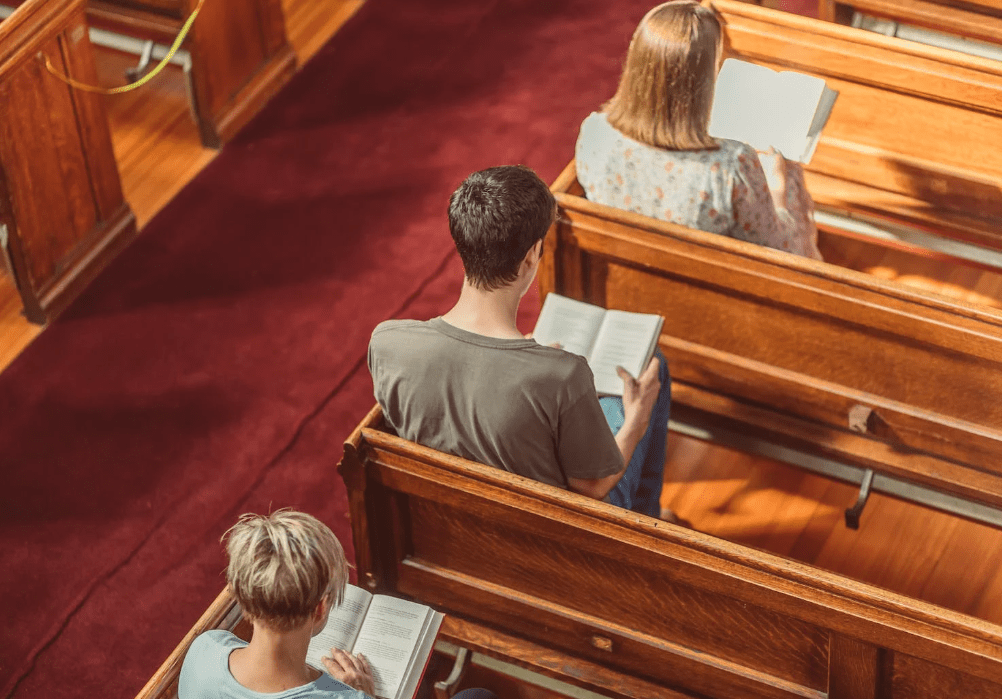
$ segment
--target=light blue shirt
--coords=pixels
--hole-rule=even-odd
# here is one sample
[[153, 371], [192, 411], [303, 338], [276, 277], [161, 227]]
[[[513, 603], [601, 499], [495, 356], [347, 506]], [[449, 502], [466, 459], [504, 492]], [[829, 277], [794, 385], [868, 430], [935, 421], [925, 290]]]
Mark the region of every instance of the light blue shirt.
[[235, 649], [245, 647], [247, 643], [226, 630], [210, 630], [200, 635], [194, 640], [185, 657], [179, 678], [178, 699], [260, 699], [264, 697], [272, 699], [368, 699], [365, 694], [344, 684], [325, 673], [314, 682], [278, 693], [260, 693], [243, 687], [230, 673], [228, 661], [229, 655]]

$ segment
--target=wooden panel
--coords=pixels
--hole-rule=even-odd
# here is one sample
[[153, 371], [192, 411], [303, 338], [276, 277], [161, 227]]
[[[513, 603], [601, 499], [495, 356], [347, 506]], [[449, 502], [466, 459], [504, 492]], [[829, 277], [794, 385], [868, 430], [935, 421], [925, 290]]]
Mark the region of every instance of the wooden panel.
[[[905, 24], [923, 27], [933, 30], [990, 43], [1002, 44], [1002, 7], [989, 0], [853, 0], [851, 2], [838, 4], [868, 14], [893, 20]], [[820, 16], [824, 20], [835, 21], [834, 8], [836, 3], [831, 0], [822, 0], [833, 9]]]
[[[191, 53], [193, 65], [194, 101], [203, 143], [216, 148], [234, 135], [293, 74], [296, 63], [295, 55], [286, 37], [281, 0], [212, 0], [205, 3], [183, 46]], [[195, 9], [199, 0], [91, 0], [89, 16], [97, 26], [170, 44], [182, 23]]]
[[61, 72], [86, 80], [94, 79], [94, 66], [83, 16], [83, 4], [78, 0], [29, 0], [0, 26], [0, 99], [7, 106], [0, 121], [0, 163], [4, 172], [6, 205], [2, 206], [11, 235], [10, 248], [15, 278], [28, 318], [40, 322], [60, 310], [135, 234], [134, 218], [123, 200], [101, 98], [74, 91], [46, 71], [38, 55], [46, 55]]
[[[910, 699], [969, 699], [973, 697], [1002, 697], [1002, 682], [971, 676], [959, 670], [945, 667], [941, 665], [902, 654], [894, 654], [890, 666], [888, 685], [888, 693], [892, 696], [908, 697]], [[995, 680], [1002, 680], [1002, 672], [995, 674]]]
[[836, 634], [831, 637], [830, 648], [830, 660], [828, 692], [829, 699], [878, 699], [880, 687], [881, 667], [881, 650], [877, 647]]
[[[761, 696], [781, 696], [798, 693], [794, 686], [823, 690], [827, 679], [827, 635], [813, 626], [754, 607], [742, 601], [693, 585], [699, 573], [682, 564], [665, 565], [664, 558], [622, 542], [576, 541], [577, 531], [558, 522], [531, 517], [519, 512], [489, 512], [478, 506], [475, 514], [452, 507], [411, 500], [413, 555], [401, 573], [400, 589], [426, 597], [441, 588], [440, 603], [460, 613], [474, 615], [496, 626], [511, 615], [527, 620], [514, 628], [522, 635], [542, 642], [572, 647], [584, 657], [690, 691], [700, 689], [679, 677], [692, 663], [650, 665], [661, 646], [689, 649], [692, 659], [705, 654], [733, 666], [735, 673], [744, 668], [764, 674], [746, 684], [745, 691], [770, 678], [776, 693], [757, 690]], [[613, 639], [611, 652], [594, 646], [595, 628], [599, 637]], [[493, 600], [486, 600], [483, 591], [490, 584]], [[749, 638], [747, 628], [759, 628], [762, 632]], [[638, 614], [638, 600], [643, 600], [643, 614]], [[623, 557], [630, 559], [630, 567], [621, 566]], [[410, 570], [417, 565], [422, 575]]]
[[[611, 308], [661, 314], [667, 318], [660, 344], [672, 367], [676, 413], [705, 426], [752, 432], [767, 439], [1002, 507], [1002, 414], [993, 398], [1002, 387], [1002, 313], [929, 295], [832, 266], [591, 203], [577, 196], [556, 192], [561, 213], [546, 243], [547, 260], [540, 274], [541, 293], [553, 291]], [[852, 423], [850, 414], [867, 413], [863, 423]], [[562, 175], [562, 187], [573, 189], [572, 180]]]
[[[404, 594], [447, 611], [453, 621], [445, 626], [450, 639], [614, 697], [640, 697], [651, 684], [666, 688], [670, 696], [741, 697], [911, 697], [890, 679], [893, 670], [903, 679], [912, 670], [892, 664], [892, 657], [909, 656], [973, 680], [968, 686], [989, 689], [1002, 668], [1002, 629], [803, 565], [677, 527], [504, 472], [430, 450], [370, 428], [382, 420], [375, 410], [351, 437], [340, 465], [352, 502], [361, 483], [365, 507], [351, 510], [356, 546], [379, 563], [358, 573], [371, 576], [374, 588]], [[394, 524], [375, 528], [370, 516]]]
[[[810, 191], [819, 205], [855, 212], [885, 214], [903, 223], [931, 228], [934, 232], [997, 248], [1002, 245], [1002, 145], [995, 136], [1002, 127], [1002, 63], [726, 0], [714, 0], [713, 5], [722, 12], [726, 26], [726, 54], [780, 69], [791, 69], [823, 78], [840, 93], [812, 163], [808, 164]], [[944, 127], [951, 137], [943, 138]]]

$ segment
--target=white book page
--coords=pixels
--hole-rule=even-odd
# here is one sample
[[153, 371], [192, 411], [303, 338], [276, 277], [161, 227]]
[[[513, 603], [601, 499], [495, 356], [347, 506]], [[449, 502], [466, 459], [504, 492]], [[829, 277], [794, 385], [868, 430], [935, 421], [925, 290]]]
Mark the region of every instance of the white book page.
[[763, 93], [769, 93], [771, 84], [776, 80], [776, 73], [769, 68], [730, 58], [725, 60], [718, 74], [709, 128], [710, 135], [719, 138], [727, 138], [747, 143], [758, 150], [767, 150], [771, 143], [771, 127], [768, 113], [771, 101], [763, 98]]
[[341, 605], [331, 611], [327, 623], [322, 631], [311, 639], [308, 649], [307, 663], [319, 670], [327, 671], [320, 659], [330, 654], [330, 649], [334, 647], [347, 651], [351, 651], [373, 596], [363, 589], [349, 584], [345, 590]]
[[662, 316], [609, 310], [597, 336], [589, 364], [594, 374], [596, 389], [599, 394], [616, 395], [622, 396], [623, 390], [623, 382], [616, 372], [616, 365], [621, 366], [635, 378], [639, 377], [652, 354], [663, 320]]
[[410, 699], [416, 695], [423, 672], [432, 652], [437, 636], [445, 615], [431, 609], [420, 637], [418, 648], [412, 655], [411, 661], [408, 666], [403, 684], [399, 688], [396, 699]]
[[373, 599], [354, 645], [354, 652], [365, 656], [373, 671], [376, 698], [384, 699], [395, 699], [420, 641], [429, 615], [433, 612], [429, 607], [404, 600], [380, 595]]
[[782, 107], [781, 114], [776, 122], [777, 128], [774, 145], [788, 160], [801, 161], [808, 155], [812, 127], [825, 86], [825, 82], [821, 78], [794, 72], [785, 71], [780, 73], [774, 100]]
[[545, 299], [532, 336], [540, 345], [550, 345], [558, 342], [564, 350], [586, 357], [588, 356], [606, 312], [603, 308], [575, 300], [550, 292]]
[[779, 73], [768, 68], [735, 59], [726, 59], [718, 75], [709, 132], [712, 136], [742, 141], [762, 152], [774, 147], [790, 160], [801, 161], [811, 153], [810, 132], [826, 83], [818, 77], [787, 71]]

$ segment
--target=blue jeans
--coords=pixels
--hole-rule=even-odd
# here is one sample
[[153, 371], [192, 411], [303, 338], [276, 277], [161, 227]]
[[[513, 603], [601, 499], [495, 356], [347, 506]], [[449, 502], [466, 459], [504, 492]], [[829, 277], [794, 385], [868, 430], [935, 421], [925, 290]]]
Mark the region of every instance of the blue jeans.
[[[655, 354], [659, 361], [659, 375], [661, 387], [645, 433], [637, 445], [623, 476], [606, 497], [606, 501], [617, 506], [654, 517], [660, 517], [660, 497], [662, 492], [666, 454], [667, 435], [671, 398], [671, 381], [666, 359], [658, 349]], [[622, 398], [608, 396], [600, 398], [601, 407], [610, 427], [615, 435], [622, 428], [625, 419]]]
[[454, 695], [453, 699], [498, 699], [497, 695], [489, 690], [481, 688], [474, 688], [470, 689], [464, 690]]

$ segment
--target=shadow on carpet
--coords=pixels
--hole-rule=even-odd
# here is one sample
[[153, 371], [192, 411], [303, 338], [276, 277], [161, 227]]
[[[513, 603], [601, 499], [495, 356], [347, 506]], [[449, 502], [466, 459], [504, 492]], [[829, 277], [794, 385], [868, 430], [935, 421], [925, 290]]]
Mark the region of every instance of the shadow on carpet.
[[297, 506], [323, 517], [348, 544], [344, 489], [334, 470], [343, 440], [373, 402], [363, 361], [369, 334], [378, 321], [402, 313], [424, 318], [445, 311], [458, 290], [459, 272], [444, 218], [448, 195], [467, 173], [487, 166], [522, 161], [551, 181], [571, 157], [579, 122], [613, 92], [628, 38], [649, 2], [507, 0], [472, 4], [459, 0], [371, 0], [262, 113], [143, 232], [139, 239], [0, 378], [0, 549], [4, 551], [0, 590], [0, 697], [130, 696], [140, 688], [222, 586], [219, 537], [241, 511]]

